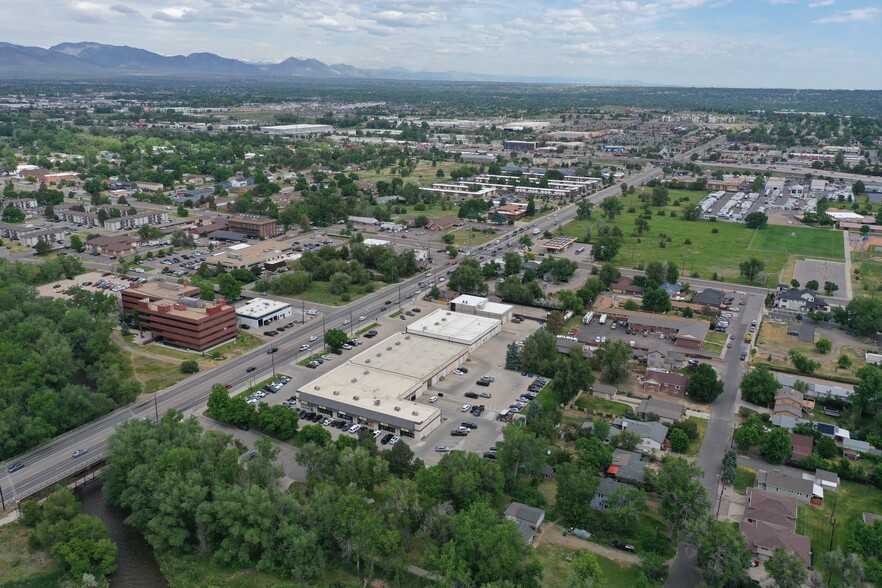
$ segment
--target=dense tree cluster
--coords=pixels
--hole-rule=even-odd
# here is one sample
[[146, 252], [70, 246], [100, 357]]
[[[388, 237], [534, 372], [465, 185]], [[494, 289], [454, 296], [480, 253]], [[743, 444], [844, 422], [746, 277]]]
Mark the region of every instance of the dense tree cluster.
[[112, 300], [102, 293], [88, 293], [76, 288], [70, 301], [38, 298], [35, 291], [20, 281], [21, 276], [43, 278], [60, 264], [50, 262], [40, 266], [28, 265], [21, 267], [0, 261], [0, 333], [3, 395], [0, 404], [0, 459], [11, 457], [49, 440], [55, 436], [92, 420], [134, 399], [141, 390], [140, 384], [130, 378], [130, 366], [110, 340], [113, 324], [106, 316], [114, 307]]

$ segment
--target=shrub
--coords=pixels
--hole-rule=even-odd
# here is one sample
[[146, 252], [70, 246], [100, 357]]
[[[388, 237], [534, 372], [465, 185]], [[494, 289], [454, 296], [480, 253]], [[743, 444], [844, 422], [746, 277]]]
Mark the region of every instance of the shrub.
[[200, 369], [197, 360], [183, 360], [180, 366], [180, 371], [185, 374], [191, 374], [198, 373]]
[[692, 244], [691, 239], [687, 238], [684, 242], [685, 245], [690, 245]]

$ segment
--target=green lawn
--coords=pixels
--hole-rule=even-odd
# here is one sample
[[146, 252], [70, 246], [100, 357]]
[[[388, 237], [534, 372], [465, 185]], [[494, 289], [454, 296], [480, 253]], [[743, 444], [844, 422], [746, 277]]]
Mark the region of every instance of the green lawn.
[[[663, 208], [666, 216], [657, 216], [658, 208], [651, 207], [652, 218], [647, 220], [650, 230], [641, 236], [636, 233], [634, 222], [643, 208], [637, 194], [623, 198], [624, 212], [611, 222], [624, 232], [624, 242], [614, 262], [621, 266], [642, 267], [651, 261], [670, 261], [679, 264], [684, 282], [696, 272], [699, 278], [709, 279], [716, 272], [719, 278], [731, 282], [744, 283], [737, 265], [753, 256], [764, 260], [769, 286], [779, 282], [779, 274], [791, 255], [798, 256], [842, 258], [843, 244], [840, 232], [796, 226], [777, 227], [767, 225], [754, 239], [754, 231], [741, 224], [709, 221], [684, 221], [680, 215], [683, 203]], [[596, 239], [596, 225], [603, 217], [598, 207], [591, 219], [573, 221], [564, 227], [563, 234], [582, 239], [586, 234], [586, 227], [591, 226], [592, 238]], [[669, 190], [672, 202], [682, 198], [689, 198], [689, 203], [698, 203], [706, 193], [681, 190]], [[626, 212], [632, 207], [636, 210], [632, 213]], [[797, 237], [788, 237], [794, 232]]]
[[750, 250], [769, 252], [776, 252], [812, 258], [817, 257], [844, 260], [844, 243], [842, 233], [835, 230], [777, 225], [769, 225], [758, 231], [750, 243]]
[[[543, 564], [543, 574], [541, 585], [548, 588], [556, 588], [567, 585], [572, 571], [572, 561], [566, 561], [579, 552], [576, 550], [560, 545], [542, 544], [534, 550], [535, 558]], [[635, 584], [640, 573], [638, 566], [625, 566], [604, 557], [596, 555], [604, 577], [602, 585], [606, 588], [632, 588]]]
[[63, 571], [52, 558], [47, 550], [31, 550], [28, 545], [28, 538], [30, 530], [17, 523], [0, 526], [0, 543], [3, 547], [3, 553], [0, 557], [0, 587], [33, 587], [40, 588], [45, 587], [58, 586]]
[[[307, 290], [294, 296], [303, 299], [309, 302], [334, 306], [341, 306], [358, 299], [368, 293], [363, 286], [351, 287], [349, 292], [345, 294], [335, 294], [330, 291], [330, 282], [313, 281]], [[372, 282], [374, 289], [370, 291], [372, 292], [386, 284], [380, 282]], [[348, 295], [348, 300], [343, 299]]]
[[372, 323], [368, 325], [364, 327], [363, 327], [356, 331], [356, 335], [361, 335], [375, 328], [380, 326], [379, 323]]
[[708, 424], [708, 420], [692, 416], [688, 420], [696, 423], [698, 431], [698, 436], [695, 440], [690, 440], [689, 447], [686, 454], [692, 456], [697, 456], [703, 441]]
[[860, 519], [863, 512], [882, 513], [882, 490], [870, 486], [847, 481], [841, 481], [838, 493], [825, 492], [825, 502], [823, 510], [818, 510], [810, 506], [800, 506], [798, 510], [797, 532], [811, 538], [813, 561], [817, 568], [821, 561], [821, 557], [830, 548], [831, 525], [830, 521], [835, 509], [836, 526], [833, 541], [833, 548], [841, 547], [844, 543], [851, 523]]
[[745, 495], [746, 493], [746, 489], [754, 486], [756, 477], [756, 471], [755, 469], [743, 466], [737, 466], [736, 473], [736, 477], [733, 486], [734, 490], [740, 494]]
[[596, 397], [586, 393], [580, 396], [576, 402], [576, 406], [594, 414], [598, 413], [603, 414], [610, 414], [616, 416], [622, 416], [631, 408], [623, 403], [608, 400]]

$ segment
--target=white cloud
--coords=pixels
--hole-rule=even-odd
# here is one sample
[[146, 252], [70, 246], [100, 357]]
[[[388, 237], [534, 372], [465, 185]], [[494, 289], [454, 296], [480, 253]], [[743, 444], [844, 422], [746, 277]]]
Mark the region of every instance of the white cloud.
[[111, 15], [111, 11], [105, 6], [92, 2], [75, 2], [70, 8], [73, 19], [80, 22], [95, 23], [107, 22]]
[[809, 8], [816, 8], [830, 6], [835, 4], [837, 0], [817, 0], [819, 1], [809, 3]]
[[813, 21], [818, 24], [831, 24], [853, 22], [866, 22], [873, 21], [882, 11], [882, 9], [875, 7], [865, 7], [844, 11]]

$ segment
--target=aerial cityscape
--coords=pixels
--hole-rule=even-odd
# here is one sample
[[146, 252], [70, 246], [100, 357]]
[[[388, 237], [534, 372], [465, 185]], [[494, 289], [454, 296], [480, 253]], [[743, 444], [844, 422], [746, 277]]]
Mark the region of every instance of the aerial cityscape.
[[[882, 587], [882, 62], [877, 28], [882, 10], [868, 3], [826, 0], [484, 3], [380, 2], [369, 7], [336, 2], [206, 0], [111, 3], [57, 1], [4, 7], [0, 56], [0, 563], [0, 587], [423, 587], [478, 588]], [[813, 36], [802, 49], [791, 45], [796, 28]]]

